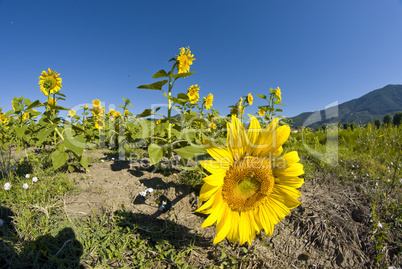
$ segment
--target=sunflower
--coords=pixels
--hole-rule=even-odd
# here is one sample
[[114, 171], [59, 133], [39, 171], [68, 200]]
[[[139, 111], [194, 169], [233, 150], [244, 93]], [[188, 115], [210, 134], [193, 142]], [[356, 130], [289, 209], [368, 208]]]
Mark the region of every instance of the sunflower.
[[278, 87], [275, 92], [275, 93], [278, 97], [278, 100], [280, 103], [281, 99], [281, 91], [279, 87]]
[[92, 101], [93, 107], [96, 108], [94, 107], [99, 107], [101, 104], [100, 100], [96, 99]]
[[24, 112], [26, 113], [23, 113], [22, 118], [22, 120], [26, 120], [30, 118], [30, 114], [28, 112]]
[[278, 127], [278, 118], [274, 119], [267, 127], [262, 130], [258, 121], [254, 116], [249, 115], [251, 119], [250, 126], [247, 133], [237, 116], [232, 116], [231, 123], [227, 123], [227, 147], [215, 145], [209, 142], [205, 145], [207, 152], [212, 156], [214, 160], [199, 161], [201, 165], [212, 174], [203, 179], [205, 183], [202, 187], [200, 192], [199, 201], [204, 203], [197, 211], [209, 215], [204, 222], [201, 227], [207, 227], [217, 222], [217, 234], [214, 240], [214, 245], [227, 237], [229, 241], [236, 242], [240, 240], [240, 244], [250, 243], [263, 228], [268, 236], [272, 235], [275, 224], [279, 223], [284, 217], [290, 213], [289, 209], [297, 207], [300, 203], [297, 199], [302, 195], [296, 188], [300, 188], [305, 181], [297, 176], [303, 175], [303, 166], [298, 162], [299, 158], [296, 151], [289, 152], [281, 157], [282, 146], [289, 136], [290, 132], [289, 126]]
[[205, 101], [205, 106], [208, 111], [212, 106], [213, 100], [213, 96], [211, 92], [207, 97], [204, 97]]
[[115, 114], [115, 110], [114, 109], [110, 109], [107, 115], [108, 116], [114, 116]]
[[104, 126], [105, 125], [103, 120], [99, 119], [96, 119], [95, 122], [95, 127], [98, 129], [102, 129]]
[[260, 108], [258, 112], [260, 116], [264, 116], [265, 115], [265, 111], [261, 109]]
[[75, 110], [71, 110], [73, 109], [69, 110], [70, 117], [71, 115], [72, 117], [76, 115], [76, 114]]
[[196, 85], [189, 86], [191, 87], [188, 89], [188, 93], [187, 94], [192, 104], [196, 103], [198, 101], [199, 97], [199, 92], [198, 94], [199, 88], [197, 83]]
[[47, 97], [49, 94], [53, 94], [59, 91], [62, 87], [61, 82], [62, 84], [62, 78], [58, 77], [60, 74], [56, 72], [49, 68], [47, 73], [44, 69], [44, 72], [43, 70], [40, 77], [39, 75], [39, 81], [40, 89]]
[[248, 102], [251, 106], [253, 103], [253, 95], [252, 97], [251, 93], [249, 93], [247, 99]]
[[189, 47], [187, 47], [187, 51], [184, 47], [180, 48], [180, 53], [177, 57], [178, 69], [178, 73], [184, 73], [189, 72], [190, 68], [190, 66], [195, 59], [193, 53], [192, 55]]

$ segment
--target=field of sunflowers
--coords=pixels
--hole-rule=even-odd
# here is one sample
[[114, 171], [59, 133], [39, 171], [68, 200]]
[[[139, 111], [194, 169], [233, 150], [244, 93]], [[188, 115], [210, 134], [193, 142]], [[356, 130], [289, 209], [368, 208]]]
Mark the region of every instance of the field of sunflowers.
[[[179, 48], [179, 55], [170, 59], [171, 70], [158, 70], [152, 77], [156, 82], [140, 85], [138, 89], [159, 91], [166, 99], [167, 111], [164, 115], [158, 106], [135, 115], [130, 112], [131, 100], [124, 98], [120, 110], [106, 109], [98, 98], [76, 110], [62, 106], [67, 97], [63, 92], [61, 75], [52, 69], [44, 70], [39, 77], [39, 89], [44, 95], [43, 99], [32, 101], [23, 97], [14, 97], [11, 111], [0, 111], [0, 250], [0, 264], [8, 268], [294, 268], [362, 268], [402, 266], [402, 172], [402, 127], [365, 125], [343, 128], [335, 124], [315, 131], [308, 128], [291, 129], [289, 120], [281, 116], [282, 97], [280, 88], [269, 89], [266, 95], [247, 93], [230, 107], [230, 114], [223, 116], [213, 108], [213, 93], [200, 98], [198, 85], [194, 84], [184, 93], [176, 93], [174, 83], [195, 73], [190, 70], [195, 59], [189, 48]], [[266, 105], [253, 108], [253, 97], [265, 99]], [[244, 115], [248, 106], [254, 115]]]

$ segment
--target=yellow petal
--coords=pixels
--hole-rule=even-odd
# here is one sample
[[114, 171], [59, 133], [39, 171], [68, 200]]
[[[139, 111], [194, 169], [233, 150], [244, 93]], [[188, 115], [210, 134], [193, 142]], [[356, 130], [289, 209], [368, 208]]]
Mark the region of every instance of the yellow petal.
[[261, 132], [261, 127], [259, 121], [253, 116], [249, 114], [250, 119], [251, 119], [249, 128], [247, 134], [247, 139], [248, 137], [246, 152], [248, 155], [252, 155], [254, 149], [258, 147], [257, 142], [257, 140]]
[[249, 239], [250, 227], [249, 219], [247, 215], [242, 212], [240, 214], [239, 226], [240, 244], [241, 245], [245, 243]]
[[219, 162], [214, 160], [205, 160], [199, 162], [202, 167], [208, 171], [213, 174], [218, 173], [226, 172], [229, 168], [226, 163]]
[[234, 211], [232, 211], [231, 216], [232, 217], [231, 224], [231, 228], [227, 236], [228, 240], [231, 242], [237, 242], [239, 239], [239, 224], [240, 218], [239, 214], [241, 213]]
[[301, 195], [299, 191], [294, 188], [286, 186], [283, 186], [275, 184], [272, 192], [270, 196], [273, 200], [274, 199], [283, 204], [290, 209], [292, 209], [300, 205], [302, 203], [301, 202], [297, 200]]
[[304, 180], [303, 178], [295, 177], [287, 177], [281, 176], [275, 178], [275, 184], [285, 185], [286, 186], [294, 188], [299, 188], [304, 184]]
[[206, 150], [210, 155], [212, 157], [217, 161], [219, 162], [227, 167], [232, 164], [233, 164], [233, 160], [231, 152], [226, 148], [216, 148], [210, 147], [212, 148], [206, 148]]
[[273, 167], [276, 168], [281, 169], [285, 169], [292, 165], [293, 164], [299, 162], [300, 159], [296, 150], [291, 152], [287, 153], [273, 162]]
[[230, 208], [226, 205], [224, 205], [223, 207], [224, 211], [223, 209], [222, 219], [218, 222], [217, 229], [217, 234], [213, 242], [213, 244], [216, 244], [223, 240], [227, 235], [229, 232], [231, 227], [232, 213]]
[[267, 146], [261, 150], [260, 155], [261, 156], [275, 157], [271, 154], [275, 152], [286, 142], [290, 134], [290, 127], [285, 125], [286, 126], [281, 126], [276, 129], [274, 129], [271, 135], [267, 137]]
[[207, 200], [220, 189], [220, 186], [216, 186], [210, 185], [206, 183], [201, 187], [201, 189], [199, 197], [199, 202], [205, 201]]
[[204, 182], [210, 185], [215, 186], [222, 186], [223, 184], [224, 178], [226, 174], [226, 171], [220, 171], [222, 172], [218, 172], [204, 178], [203, 179]]
[[271, 219], [270, 212], [267, 207], [267, 205], [263, 204], [265, 205], [261, 205], [258, 210], [258, 216], [263, 228], [264, 229], [267, 236], [271, 236], [273, 232], [274, 228], [274, 225]]
[[243, 125], [238, 118], [234, 115], [232, 115], [232, 119], [231, 123], [227, 123], [228, 132], [227, 133], [227, 143], [228, 147], [232, 152], [233, 159], [238, 160], [242, 157], [244, 156], [245, 149], [246, 143], [246, 137]]
[[274, 177], [282, 177], [280, 176], [289, 177], [294, 177], [302, 175], [304, 173], [303, 169], [303, 165], [299, 163], [295, 163], [285, 169], [273, 169], [273, 173]]
[[216, 222], [218, 217], [221, 213], [221, 209], [223, 202], [223, 201], [221, 198], [219, 202], [216, 206], [212, 212], [206, 219], [201, 226], [203, 228], [204, 228], [213, 224]]
[[290, 211], [285, 205], [278, 201], [270, 197], [268, 201], [266, 209], [271, 213], [269, 214], [273, 217], [271, 219], [274, 225], [275, 225], [280, 222], [283, 218], [289, 214], [290, 214]]
[[217, 202], [220, 198], [221, 193], [221, 189], [219, 189], [217, 193], [206, 202], [200, 207], [194, 211], [205, 214], [209, 214], [213, 209], [213, 205], [217, 204]]

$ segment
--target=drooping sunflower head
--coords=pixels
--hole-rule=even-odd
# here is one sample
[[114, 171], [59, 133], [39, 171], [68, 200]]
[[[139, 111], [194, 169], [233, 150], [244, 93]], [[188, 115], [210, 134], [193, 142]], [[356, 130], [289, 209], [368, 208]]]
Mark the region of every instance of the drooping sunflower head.
[[253, 103], [253, 97], [250, 92], [247, 97], [247, 101], [251, 106]]
[[69, 115], [73, 117], [73, 116], [77, 115], [76, 114], [75, 110], [71, 110], [73, 109], [69, 110]]
[[264, 116], [265, 115], [265, 111], [261, 109], [259, 109], [258, 113], [260, 116]]
[[205, 106], [208, 111], [212, 106], [213, 100], [213, 96], [211, 92], [205, 99]]
[[99, 107], [101, 105], [101, 101], [97, 99], [93, 100], [92, 102], [94, 109], [95, 107]]
[[190, 66], [195, 59], [193, 53], [192, 55], [189, 47], [186, 48], [186, 50], [183, 46], [181, 49], [180, 47], [180, 53], [177, 57], [177, 65], [178, 73], [185, 73], [190, 71]]
[[189, 86], [191, 87], [188, 89], [188, 93], [187, 94], [192, 104], [196, 103], [199, 99], [199, 88], [197, 83], [196, 85]]
[[282, 146], [290, 134], [290, 128], [286, 126], [278, 126], [279, 119], [273, 120], [266, 128], [262, 129], [257, 119], [251, 115], [250, 126], [247, 133], [237, 116], [232, 116], [231, 122], [227, 124], [227, 146], [223, 147], [209, 142], [205, 146], [207, 151], [214, 160], [201, 161], [200, 164], [212, 174], [203, 179], [205, 183], [201, 189], [199, 200], [204, 203], [197, 211], [209, 215], [202, 225], [204, 227], [217, 223], [217, 234], [213, 243], [218, 243], [226, 237], [232, 242], [240, 241], [240, 245], [246, 242], [250, 243], [263, 228], [268, 236], [272, 234], [274, 226], [290, 213], [289, 209], [297, 207], [300, 203], [297, 199], [302, 195], [297, 189], [305, 182], [299, 177], [303, 172], [303, 167], [299, 162], [299, 157], [295, 151], [280, 156], [282, 152]]
[[47, 97], [49, 94], [53, 94], [59, 91], [62, 87], [61, 82], [62, 84], [62, 78], [59, 77], [60, 74], [56, 72], [49, 68], [48, 67], [48, 71], [43, 70], [40, 77], [39, 75], [39, 81], [40, 89]]

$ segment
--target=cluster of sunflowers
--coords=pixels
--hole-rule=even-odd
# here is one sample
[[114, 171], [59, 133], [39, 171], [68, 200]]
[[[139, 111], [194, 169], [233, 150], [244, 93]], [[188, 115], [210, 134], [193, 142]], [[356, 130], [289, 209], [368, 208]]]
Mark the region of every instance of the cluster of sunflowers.
[[[164, 157], [172, 158], [175, 153], [183, 158], [196, 160], [196, 156], [207, 154], [212, 158], [198, 162], [208, 174], [204, 179], [199, 198], [200, 206], [197, 211], [209, 215], [201, 226], [204, 227], [216, 224], [217, 233], [213, 243], [218, 243], [227, 237], [230, 242], [250, 243], [263, 229], [268, 236], [272, 234], [274, 226], [290, 213], [290, 209], [297, 207], [301, 203], [297, 200], [302, 194], [297, 190], [305, 182], [299, 176], [303, 174], [303, 167], [299, 162], [298, 152], [289, 152], [284, 155], [282, 146], [290, 135], [290, 128], [275, 114], [282, 111], [274, 106], [281, 105], [281, 89], [271, 89], [269, 95], [255, 95], [269, 102], [264, 106], [259, 106], [255, 116], [250, 115], [249, 127], [247, 131], [243, 125], [243, 115], [246, 107], [253, 105], [252, 93], [241, 97], [237, 103], [230, 107], [230, 115], [221, 118], [218, 111], [212, 108], [214, 99], [212, 93], [200, 100], [200, 87], [196, 84], [190, 86], [186, 93], [179, 93], [173, 97], [173, 85], [177, 79], [188, 77], [196, 72], [190, 72], [190, 67], [195, 59], [189, 47], [180, 48], [180, 54], [170, 60], [174, 62], [170, 71], [160, 70], [152, 77], [163, 80], [147, 85], [142, 85], [137, 88], [144, 89], [159, 90], [167, 98], [168, 106], [167, 116], [158, 112], [160, 108], [148, 109], [135, 116], [127, 108], [131, 105], [129, 99], [124, 99], [123, 114], [111, 108], [106, 114], [106, 109], [98, 99], [92, 100], [92, 109], [84, 104], [81, 118], [74, 110], [58, 106], [56, 101], [65, 100], [65, 96], [60, 92], [62, 80], [60, 74], [50, 69], [43, 71], [39, 79], [40, 90], [47, 98], [46, 103], [25, 101], [21, 98], [12, 101], [14, 111], [0, 114], [0, 123], [3, 144], [6, 139], [5, 131], [15, 119], [9, 115], [15, 115], [20, 124], [16, 132], [22, 140], [28, 135], [35, 136], [35, 145], [39, 146], [47, 141], [52, 141], [55, 150], [50, 154], [56, 169], [67, 163], [72, 154], [83, 167], [88, 168], [87, 160], [82, 154], [84, 146], [101, 137], [100, 132], [110, 135], [105, 141], [119, 142], [118, 136], [123, 134], [127, 141], [145, 140], [151, 164], [156, 164]], [[32, 108], [41, 106], [46, 109], [38, 123], [31, 119], [41, 114]], [[58, 116], [60, 110], [67, 110], [71, 121], [67, 121]], [[181, 118], [172, 116], [172, 109], [178, 110]], [[64, 125], [64, 131], [60, 130], [60, 125]], [[168, 90], [162, 90], [166, 83]], [[37, 124], [37, 128], [28, 127]], [[124, 128], [123, 133], [118, 128]]]

